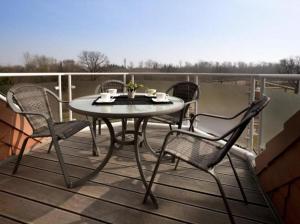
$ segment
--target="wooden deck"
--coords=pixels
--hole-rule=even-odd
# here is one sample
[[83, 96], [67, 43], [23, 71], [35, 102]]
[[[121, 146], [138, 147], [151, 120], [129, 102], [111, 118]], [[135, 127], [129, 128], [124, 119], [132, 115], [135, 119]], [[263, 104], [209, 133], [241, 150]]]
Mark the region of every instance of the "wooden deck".
[[[51, 224], [70, 223], [212, 223], [230, 223], [216, 184], [210, 176], [181, 162], [178, 169], [174, 171], [174, 164], [166, 161], [161, 166], [154, 188], [154, 192], [158, 199], [160, 209], [154, 209], [150, 201], [145, 206], [142, 202], [145, 190], [140, 180], [133, 152], [130, 146], [115, 151], [114, 155], [101, 173], [83, 186], [68, 190], [64, 185], [63, 179], [54, 150], [49, 154], [45, 153], [49, 145], [43, 144], [25, 156], [17, 174], [11, 175], [13, 161], [0, 166], [0, 223], [47, 223]], [[220, 178], [226, 192], [237, 223], [249, 224], [262, 223], [272, 223], [276, 222], [257, 187], [251, 172], [246, 163], [238, 158], [233, 159], [250, 203], [246, 206], [243, 202], [241, 195], [228, 161], [224, 161], [216, 170]], [[88, 172], [99, 163], [103, 156], [97, 157], [90, 156], [91, 148], [89, 132], [82, 132], [63, 142], [62, 141], [64, 157], [73, 178], [77, 178]], [[156, 159], [150, 153], [143, 151], [142, 156], [145, 174], [149, 180]], [[97, 140], [100, 148], [104, 154], [108, 146], [109, 136], [105, 132]], [[153, 140], [162, 135], [157, 129]]]

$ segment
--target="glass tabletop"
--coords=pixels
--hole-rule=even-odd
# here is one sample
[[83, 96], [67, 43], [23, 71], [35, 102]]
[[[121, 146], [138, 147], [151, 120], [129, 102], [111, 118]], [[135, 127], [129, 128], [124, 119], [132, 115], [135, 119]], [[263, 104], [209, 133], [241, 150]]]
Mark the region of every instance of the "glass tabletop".
[[118, 118], [128, 118], [145, 117], [149, 117], [159, 115], [172, 113], [181, 110], [184, 106], [184, 101], [181, 99], [175, 97], [169, 96], [169, 100], [173, 102], [172, 104], [163, 104], [141, 105], [93, 105], [94, 100], [100, 96], [98, 95], [89, 95], [91, 96], [86, 96], [75, 99], [70, 102], [69, 106], [71, 110], [80, 114], [97, 117]]

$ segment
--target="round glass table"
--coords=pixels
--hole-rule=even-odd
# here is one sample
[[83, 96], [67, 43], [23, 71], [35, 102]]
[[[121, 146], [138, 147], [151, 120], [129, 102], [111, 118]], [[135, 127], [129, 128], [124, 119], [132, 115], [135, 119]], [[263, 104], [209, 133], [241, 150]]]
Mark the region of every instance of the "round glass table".
[[[129, 144], [134, 145], [135, 156], [139, 172], [143, 183], [147, 190], [147, 183], [143, 171], [140, 156], [139, 147], [139, 143], [143, 137], [141, 132], [139, 131], [141, 124], [147, 125], [148, 119], [155, 116], [173, 113], [181, 110], [184, 106], [184, 101], [178, 98], [169, 96], [169, 100], [173, 103], [167, 104], [147, 104], [137, 105], [133, 104], [119, 105], [113, 104], [96, 105], [92, 105], [99, 95], [92, 95], [78, 98], [71, 101], [69, 105], [70, 109], [75, 112], [80, 114], [93, 117], [100, 118], [105, 122], [108, 128], [111, 137], [109, 150], [102, 162], [95, 170], [94, 173], [95, 174], [99, 173], [109, 160], [112, 155], [116, 143], [121, 144]], [[110, 120], [111, 118], [122, 119], [134, 118], [134, 130], [130, 130], [126, 131], [126, 134], [134, 134], [134, 140], [126, 142], [124, 139], [120, 140], [118, 139]], [[157, 205], [156, 199], [151, 192], [150, 196], [155, 205]], [[124, 125], [124, 122], [121, 124]]]

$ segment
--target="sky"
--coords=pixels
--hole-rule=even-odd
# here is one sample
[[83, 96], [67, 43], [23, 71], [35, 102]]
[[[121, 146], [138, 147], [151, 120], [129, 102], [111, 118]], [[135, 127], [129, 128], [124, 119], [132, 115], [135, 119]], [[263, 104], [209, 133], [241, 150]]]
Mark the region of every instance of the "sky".
[[300, 0], [0, 0], [1, 11], [0, 16], [0, 65], [24, 64], [24, 52], [54, 57], [59, 60], [66, 59], [77, 59], [80, 52], [84, 50], [99, 51], [107, 55], [111, 63], [122, 64], [124, 59], [135, 64], [150, 59], [165, 63], [177, 64], [181, 62], [216, 61], [275, 62], [283, 58], [296, 56], [300, 55]]

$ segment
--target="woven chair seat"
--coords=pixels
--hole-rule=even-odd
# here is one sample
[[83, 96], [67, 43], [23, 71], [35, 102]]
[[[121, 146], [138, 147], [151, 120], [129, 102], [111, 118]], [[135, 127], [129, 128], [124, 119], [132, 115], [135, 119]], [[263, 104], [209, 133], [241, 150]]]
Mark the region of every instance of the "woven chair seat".
[[214, 166], [216, 161], [220, 154], [219, 144], [215, 142], [211, 142], [203, 140], [198, 139], [194, 137], [182, 135], [176, 136], [175, 134], [174, 137], [169, 140], [167, 147], [165, 150], [166, 152], [175, 156], [197, 167], [204, 169], [208, 169], [213, 166]]
[[[85, 121], [83, 120], [81, 121], [71, 121], [60, 123], [55, 123], [54, 126], [54, 131], [57, 136], [61, 139], [65, 139], [70, 137], [78, 132], [82, 129], [90, 125], [89, 121]], [[33, 136], [38, 137], [46, 137], [51, 136], [51, 134], [48, 128], [44, 128], [40, 130], [34, 132]]]

